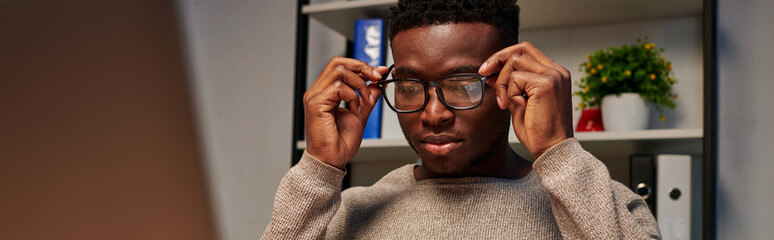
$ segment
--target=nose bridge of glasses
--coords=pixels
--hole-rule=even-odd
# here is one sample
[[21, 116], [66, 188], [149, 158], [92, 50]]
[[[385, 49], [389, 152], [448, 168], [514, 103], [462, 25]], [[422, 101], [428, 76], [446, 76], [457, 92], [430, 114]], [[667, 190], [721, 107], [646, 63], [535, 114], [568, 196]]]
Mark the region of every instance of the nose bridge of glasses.
[[424, 81], [426, 90], [426, 94], [428, 95], [429, 100], [432, 100], [433, 98], [432, 94], [435, 93], [435, 98], [443, 102], [445, 102], [443, 98], [443, 92], [439, 84], [442, 79], [438, 79], [440, 80], [430, 81]]

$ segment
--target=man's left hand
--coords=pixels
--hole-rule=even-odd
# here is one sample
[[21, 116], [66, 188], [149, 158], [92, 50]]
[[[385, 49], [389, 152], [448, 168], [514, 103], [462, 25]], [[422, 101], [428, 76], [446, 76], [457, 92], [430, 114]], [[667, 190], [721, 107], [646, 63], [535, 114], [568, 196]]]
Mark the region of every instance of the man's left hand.
[[528, 42], [522, 42], [499, 51], [486, 60], [479, 70], [480, 75], [487, 76], [499, 71], [499, 75], [496, 82], [497, 101], [500, 108], [510, 110], [515, 133], [520, 142], [527, 148], [536, 159], [551, 147], [573, 136], [571, 96], [571, 78], [568, 70], [552, 60]]

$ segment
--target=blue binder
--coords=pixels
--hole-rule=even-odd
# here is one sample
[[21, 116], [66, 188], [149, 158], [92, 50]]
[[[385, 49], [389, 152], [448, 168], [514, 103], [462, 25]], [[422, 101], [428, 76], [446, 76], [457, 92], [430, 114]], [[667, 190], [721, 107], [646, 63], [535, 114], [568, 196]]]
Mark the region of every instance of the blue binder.
[[[367, 63], [372, 66], [379, 66], [384, 65], [384, 54], [385, 42], [384, 19], [361, 19], [355, 21], [355, 36], [353, 48], [353, 58]], [[363, 137], [365, 139], [381, 137], [382, 101], [380, 98], [370, 115], [366, 125]]]

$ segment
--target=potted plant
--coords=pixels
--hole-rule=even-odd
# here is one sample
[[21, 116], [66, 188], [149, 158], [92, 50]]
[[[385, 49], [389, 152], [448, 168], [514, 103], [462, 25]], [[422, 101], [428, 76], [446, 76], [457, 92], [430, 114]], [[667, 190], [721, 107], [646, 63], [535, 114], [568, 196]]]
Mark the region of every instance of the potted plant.
[[602, 119], [606, 130], [618, 131], [643, 129], [647, 128], [649, 111], [646, 102], [650, 103], [661, 115], [660, 120], [664, 121], [663, 111], [665, 107], [674, 108], [677, 97], [671, 90], [676, 81], [671, 74], [672, 64], [660, 54], [665, 50], [661, 48], [657, 49], [655, 44], [647, 41], [647, 37], [643, 40], [638, 38], [636, 44], [630, 45], [625, 44], [619, 47], [611, 47], [606, 50], [599, 50], [592, 54], [586, 56], [587, 61], [580, 64], [580, 70], [587, 74], [577, 84], [581, 90], [574, 93], [582, 98], [578, 109], [601, 107]]

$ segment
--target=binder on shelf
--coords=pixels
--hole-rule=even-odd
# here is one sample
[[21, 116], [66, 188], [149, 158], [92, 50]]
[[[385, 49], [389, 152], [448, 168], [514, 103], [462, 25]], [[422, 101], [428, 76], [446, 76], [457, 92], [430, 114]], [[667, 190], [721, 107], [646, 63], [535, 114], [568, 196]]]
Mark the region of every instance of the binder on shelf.
[[[355, 21], [355, 37], [353, 45], [353, 58], [367, 63], [372, 66], [380, 66], [384, 63], [383, 58], [385, 38], [384, 23], [384, 19], [361, 19]], [[382, 105], [382, 101], [380, 97], [371, 113], [365, 127], [363, 138], [365, 139], [381, 137]]]
[[643, 197], [651, 212], [657, 217], [656, 210], [657, 209], [656, 202], [657, 191], [656, 186], [656, 164], [653, 155], [639, 154], [641, 155], [634, 155], [630, 156], [630, 188], [636, 193]]
[[656, 200], [657, 210], [657, 220], [663, 239], [667, 240], [678, 239], [691, 239], [691, 190], [691, 155], [658, 155], [656, 160], [657, 170], [656, 188], [657, 192]]

